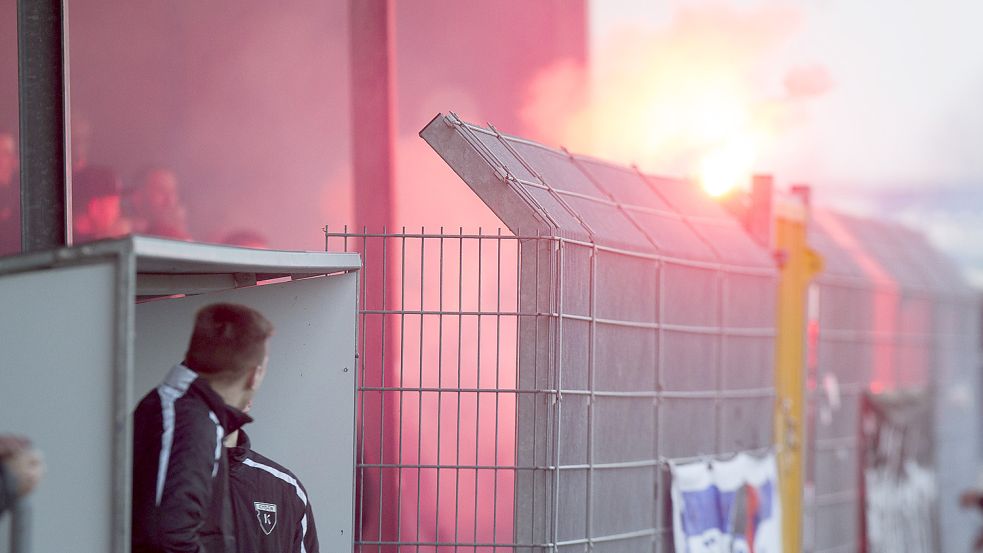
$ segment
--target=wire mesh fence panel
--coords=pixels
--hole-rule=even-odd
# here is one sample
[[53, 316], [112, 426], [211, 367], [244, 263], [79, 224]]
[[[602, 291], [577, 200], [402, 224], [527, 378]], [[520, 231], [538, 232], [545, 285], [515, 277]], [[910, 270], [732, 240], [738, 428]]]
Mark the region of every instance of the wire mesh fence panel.
[[[969, 547], [969, 522], [958, 511], [956, 497], [961, 490], [973, 484], [978, 443], [975, 400], [978, 383], [976, 346], [959, 341], [977, 327], [978, 303], [950, 263], [939, 258], [923, 239], [900, 227], [819, 211], [810, 240], [826, 259], [824, 274], [816, 282], [812, 309], [815, 326], [809, 384], [810, 431], [807, 436], [809, 493], [806, 497], [806, 552], [861, 551], [865, 510], [860, 471], [861, 400], [865, 392], [929, 389], [934, 395], [934, 427], [928, 433], [934, 459], [926, 462], [937, 471], [938, 520], [943, 551], [962, 551]], [[971, 313], [975, 315], [955, 325], [960, 313]]]
[[[671, 551], [668, 461], [769, 448], [772, 398], [770, 358], [758, 350], [772, 347], [769, 316], [726, 315], [728, 279], [769, 290], [770, 275], [726, 274], [718, 268], [665, 262], [658, 257], [557, 238], [429, 232], [415, 233], [327, 233], [327, 248], [362, 251], [365, 261], [362, 278], [380, 285], [375, 292], [363, 289], [360, 312], [359, 441], [357, 456], [357, 543], [360, 551], [584, 551]], [[721, 353], [727, 347], [746, 360], [724, 364]], [[762, 312], [773, 310], [766, 299]]]
[[359, 530], [356, 541], [361, 551], [585, 551], [628, 552], [672, 550], [669, 464], [772, 448], [773, 360], [776, 272], [772, 259], [749, 239], [731, 217], [684, 182], [650, 177], [633, 168], [613, 166], [439, 115], [420, 133], [510, 230], [510, 234], [328, 232], [328, 249], [354, 249], [363, 253], [359, 476]]
[[517, 467], [515, 454], [517, 386], [516, 375], [517, 337], [520, 317], [517, 298], [518, 242], [513, 236], [491, 234], [403, 233], [327, 232], [328, 249], [363, 252], [363, 282], [375, 282], [377, 290], [362, 289], [360, 309], [359, 444], [357, 454], [357, 529], [355, 539], [361, 551], [457, 551], [466, 545], [469, 551], [511, 550], [513, 545], [514, 501]]

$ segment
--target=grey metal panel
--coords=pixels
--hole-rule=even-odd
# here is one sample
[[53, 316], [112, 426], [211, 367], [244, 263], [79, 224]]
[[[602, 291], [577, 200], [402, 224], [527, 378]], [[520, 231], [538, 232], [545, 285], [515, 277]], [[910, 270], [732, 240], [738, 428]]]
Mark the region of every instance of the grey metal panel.
[[690, 332], [670, 331], [662, 332], [662, 384], [665, 390], [676, 391], [691, 391], [710, 390], [715, 387], [717, 378], [716, 367], [719, 354], [719, 345], [716, 341], [708, 340], [706, 335]]
[[708, 416], [714, 412], [715, 401], [711, 399], [677, 399], [662, 399], [659, 403], [659, 443], [658, 450], [661, 457], [667, 459], [708, 456], [716, 452], [717, 444], [715, 422], [714, 417]]
[[[590, 266], [592, 255], [604, 256], [606, 252], [595, 252], [590, 247], [569, 243], [564, 245], [562, 278], [564, 283], [562, 300], [565, 315], [573, 315], [583, 317], [590, 317], [591, 301], [590, 295], [583, 292], [590, 289], [590, 271], [584, 269]], [[604, 303], [605, 299], [599, 299], [599, 303]]]
[[338, 253], [261, 250], [219, 245], [201, 244], [144, 236], [128, 236], [120, 239], [99, 241], [72, 247], [4, 257], [0, 260], [0, 273], [9, 273], [55, 267], [102, 259], [108, 256], [135, 255], [136, 269], [138, 273], [188, 275], [215, 275], [245, 273], [282, 276], [322, 274], [357, 270], [362, 266], [357, 253]]
[[828, 503], [821, 503], [816, 510], [816, 522], [817, 528], [815, 546], [815, 552], [820, 553], [825, 551], [852, 552], [861, 550], [859, 523], [860, 511], [855, 499]]
[[361, 265], [358, 254], [350, 253], [312, 252], [265, 250], [185, 242], [145, 236], [134, 236], [123, 240], [131, 240], [137, 259], [137, 271], [141, 273], [178, 273], [189, 274], [228, 273], [312, 274], [358, 270]]
[[667, 255], [684, 259], [711, 261], [717, 261], [717, 254], [702, 238], [693, 232], [692, 226], [673, 212], [661, 213], [656, 213], [644, 211], [632, 211], [632, 216], [641, 228], [659, 244], [661, 252]]
[[509, 144], [525, 162], [529, 167], [534, 168], [536, 177], [544, 184], [554, 190], [561, 193], [571, 193], [599, 199], [610, 199], [591, 179], [573, 164], [569, 155], [547, 147], [522, 140], [506, 139]]
[[649, 466], [633, 468], [611, 469], [595, 469], [592, 504], [593, 532], [595, 537], [602, 538], [606, 536], [630, 533], [650, 529], [655, 516], [656, 491], [655, 482], [656, 467]]
[[[562, 470], [559, 476], [559, 484], [564, 493], [564, 500], [560, 501], [558, 507], [559, 511], [556, 541], [580, 540], [588, 537], [587, 526], [587, 509], [590, 504], [588, 500], [588, 485], [589, 471], [584, 469]], [[584, 545], [580, 545], [581, 551]]]
[[745, 328], [774, 329], [778, 296], [774, 292], [776, 285], [776, 280], [772, 277], [736, 274], [727, 274], [726, 279], [726, 286], [724, 292], [724, 301], [726, 307], [723, 323], [727, 327]]
[[[657, 424], [655, 402], [652, 397], [631, 398], [621, 397], [602, 397], [594, 398], [594, 460], [596, 464], [634, 462], [653, 462], [657, 460], [656, 441]], [[632, 440], [627, 441], [623, 438], [626, 432], [635, 436]]]
[[817, 490], [821, 490], [823, 495], [828, 495], [847, 492], [856, 492], [860, 483], [858, 450], [855, 444], [846, 444], [819, 449], [816, 453], [816, 464], [815, 483]]
[[116, 261], [107, 260], [89, 265], [0, 276], [0, 334], [3, 338], [0, 411], [1, 431], [27, 435], [43, 451], [48, 469], [44, 480], [32, 497], [34, 510], [33, 543], [36, 551], [111, 551], [113, 546], [114, 408], [114, 370], [116, 354]]
[[326, 550], [347, 550], [351, 548], [353, 524], [355, 328], [357, 274], [347, 273], [189, 297], [142, 303], [137, 306], [135, 392], [135, 401], [159, 383], [170, 367], [183, 358], [197, 308], [214, 302], [228, 301], [250, 305], [265, 314], [277, 328], [271, 343], [269, 372], [250, 412], [257, 421], [246, 427], [255, 449], [294, 471], [307, 488], [317, 523], [321, 545]]
[[584, 391], [589, 390], [590, 386], [591, 330], [590, 322], [581, 320], [564, 318], [561, 323], [565, 346], [560, 353], [563, 370], [563, 391], [571, 390]]
[[657, 349], [658, 335], [656, 330], [648, 328], [637, 328], [598, 323], [595, 328], [594, 345], [597, 361], [594, 370], [594, 387], [596, 391], [640, 392], [657, 390]]
[[508, 167], [516, 168], [515, 164], [496, 159], [494, 153], [475, 148], [471, 138], [465, 132], [462, 122], [455, 117], [439, 114], [419, 133], [479, 197], [509, 228], [514, 234], [521, 236], [531, 236], [547, 232], [550, 226], [550, 220], [537, 213], [536, 206], [532, 204], [515, 188], [519, 184], [507, 181], [507, 176], [512, 174]]
[[723, 340], [723, 347], [726, 354], [721, 359], [721, 390], [766, 389], [774, 385], [774, 346], [773, 339], [769, 337], [753, 336], [726, 336]]
[[588, 425], [589, 415], [588, 406], [589, 398], [584, 395], [567, 394], [562, 398], [563, 406], [560, 419], [559, 432], [559, 462], [560, 466], [587, 464], [589, 460], [588, 449]]
[[605, 320], [655, 323], [658, 317], [657, 303], [658, 295], [658, 264], [653, 260], [641, 259], [612, 252], [597, 252], [598, 258], [596, 271], [597, 285], [597, 306], [596, 317]]
[[733, 398], [721, 400], [718, 407], [719, 412], [718, 431], [720, 436], [716, 451], [725, 452], [756, 450], [769, 447], [773, 440], [772, 414], [774, 409], [773, 394], [769, 391], [760, 393], [760, 397], [746, 398]]
[[701, 328], [718, 328], [720, 306], [719, 275], [714, 271], [702, 268], [665, 264], [662, 271], [663, 285], [663, 307], [661, 324], [684, 325]]
[[574, 156], [579, 166], [615, 200], [627, 206], [634, 206], [670, 212], [674, 211], [671, 206], [655, 193], [649, 184], [637, 170], [582, 156]]

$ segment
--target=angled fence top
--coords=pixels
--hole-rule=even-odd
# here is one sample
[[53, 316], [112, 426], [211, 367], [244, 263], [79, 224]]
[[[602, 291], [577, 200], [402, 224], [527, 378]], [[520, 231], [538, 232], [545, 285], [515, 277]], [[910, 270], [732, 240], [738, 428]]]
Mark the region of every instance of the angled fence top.
[[747, 267], [772, 268], [774, 264], [766, 249], [754, 242], [737, 221], [698, 187], [687, 181], [644, 174], [635, 167], [617, 165], [500, 133], [494, 127], [484, 128], [463, 121], [455, 115], [440, 114], [419, 133], [516, 235], [550, 235], [663, 257]]

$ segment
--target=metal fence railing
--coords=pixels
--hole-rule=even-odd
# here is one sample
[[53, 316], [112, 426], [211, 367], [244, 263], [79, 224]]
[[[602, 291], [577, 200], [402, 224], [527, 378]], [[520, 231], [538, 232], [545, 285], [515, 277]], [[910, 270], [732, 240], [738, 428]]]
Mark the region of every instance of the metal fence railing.
[[359, 442], [357, 458], [356, 546], [366, 552], [400, 551], [672, 551], [668, 463], [771, 448], [773, 302], [774, 275], [770, 271], [673, 259], [557, 237], [410, 231], [394, 233], [327, 232], [327, 248], [362, 252], [364, 262], [360, 309]]

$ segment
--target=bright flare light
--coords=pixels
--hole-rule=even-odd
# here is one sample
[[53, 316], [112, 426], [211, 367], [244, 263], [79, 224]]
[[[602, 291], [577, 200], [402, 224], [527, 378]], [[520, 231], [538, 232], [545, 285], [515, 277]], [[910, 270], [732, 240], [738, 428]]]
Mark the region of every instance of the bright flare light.
[[749, 182], [752, 174], [755, 157], [755, 141], [748, 137], [735, 137], [723, 145], [712, 150], [703, 157], [700, 163], [700, 182], [705, 191], [711, 196], [719, 197], [724, 195], [743, 183]]
[[592, 57], [590, 71], [572, 62], [561, 62], [542, 72], [532, 83], [521, 116], [536, 139], [617, 162], [636, 165], [644, 172], [666, 175], [683, 175], [699, 182], [710, 195], [723, 195], [736, 186], [745, 186], [761, 163], [772, 155], [774, 140], [794, 123], [802, 104], [796, 100], [821, 93], [829, 78], [821, 70], [794, 75], [794, 87], [782, 93], [773, 86], [782, 70], [775, 55], [795, 33], [799, 23], [799, 11], [770, 4], [742, 10], [717, 0], [675, 11], [672, 21], [655, 31], [641, 27], [620, 30]]

